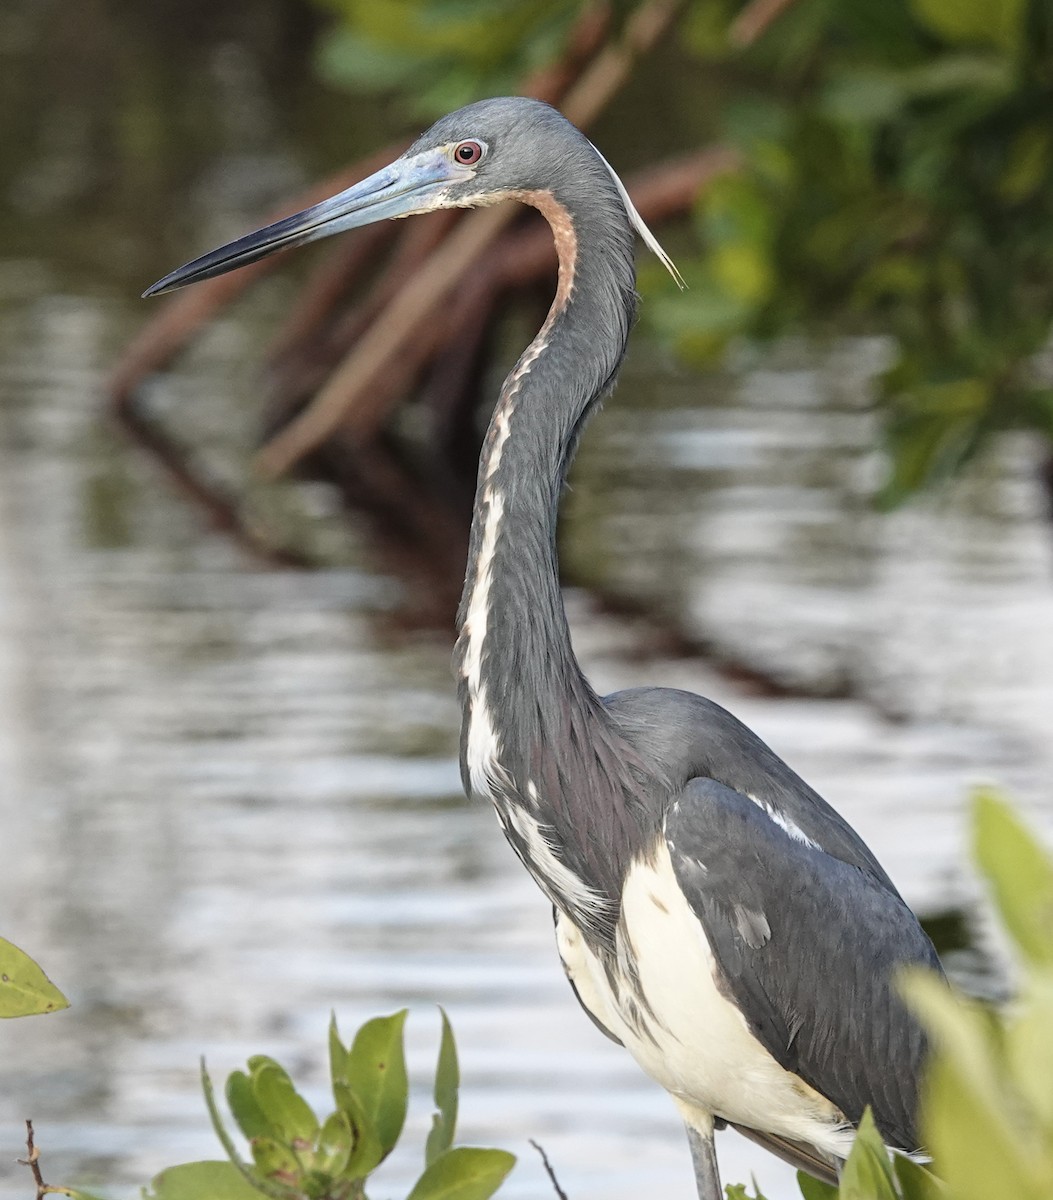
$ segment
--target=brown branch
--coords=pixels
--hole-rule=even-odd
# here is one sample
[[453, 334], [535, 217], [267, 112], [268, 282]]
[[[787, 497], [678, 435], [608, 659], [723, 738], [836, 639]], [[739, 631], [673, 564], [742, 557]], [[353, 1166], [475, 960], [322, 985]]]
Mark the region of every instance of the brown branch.
[[568, 1200], [568, 1197], [561, 1187], [545, 1151], [537, 1141], [530, 1139], [529, 1143], [540, 1155], [545, 1169], [560, 1200]]
[[[114, 412], [129, 433], [158, 459], [185, 493], [207, 509], [213, 523], [237, 536], [248, 547], [273, 559], [282, 557], [239, 517], [236, 501], [188, 463], [186, 449], [142, 411], [139, 389], [145, 377], [165, 367], [188, 343], [208, 319], [279, 262], [277, 255], [233, 273], [208, 281], [170, 300], [126, 350], [115, 368], [108, 388]], [[341, 322], [332, 336], [339, 343], [350, 333], [357, 337], [389, 300], [388, 292], [405, 285], [423, 259], [421, 248], [432, 249], [441, 236], [430, 242], [420, 223], [382, 224], [345, 240], [346, 247], [333, 266], [330, 259], [303, 292], [274, 344], [277, 371], [332, 313], [350, 286], [389, 241], [399, 237], [400, 250], [394, 268], [362, 308]], [[529, 91], [556, 103], [603, 44], [610, 24], [610, 5], [603, 0], [582, 12], [559, 62], [535, 74], [528, 82]], [[277, 209], [268, 219], [276, 220], [341, 190], [382, 166], [404, 148], [401, 144], [379, 152], [330, 177]], [[444, 214], [453, 224], [461, 213]]]
[[[396, 329], [390, 341], [376, 346], [375, 370], [368, 391], [361, 391], [359, 371], [364, 370], [360, 344], [351, 348], [338, 375], [330, 376], [323, 391], [332, 388], [334, 421], [362, 443], [375, 437], [390, 410], [435, 356], [442, 354], [453, 333], [464, 329], [482, 334], [493, 299], [499, 292], [543, 278], [555, 259], [549, 229], [538, 222], [523, 230], [504, 232], [491, 254], [463, 279], [448, 300], [427, 318], [412, 325], [413, 338], [403, 344]], [[630, 191], [646, 221], [659, 221], [687, 209], [698, 192], [715, 174], [731, 169], [736, 160], [733, 152], [717, 147], [668, 163], [629, 181]], [[474, 354], [473, 346], [460, 339], [450, 349], [463, 374]], [[423, 270], [436, 273], [436, 287], [449, 287], [445, 257], [437, 265], [430, 261]], [[458, 240], [450, 253], [454, 259], [460, 259], [462, 243]], [[420, 299], [420, 291], [413, 289], [398, 294]], [[439, 415], [448, 428], [452, 415], [446, 410]], [[447, 361], [447, 377], [452, 379], [455, 365]], [[356, 402], [347, 404], [349, 394]]]
[[[311, 403], [272, 439], [257, 456], [257, 467], [266, 478], [281, 476], [315, 448], [355, 411], [348, 423], [361, 429], [375, 429], [392, 405], [391, 392], [378, 386], [382, 377], [410, 347], [424, 321], [435, 318], [438, 308], [512, 219], [516, 210], [508, 204], [475, 212], [461, 222], [411, 282], [398, 293], [356, 345], [352, 347]], [[631, 15], [620, 42], [600, 52], [565, 98], [563, 109], [574, 123], [589, 125], [622, 85], [636, 57], [651, 48], [670, 26], [679, 6], [678, 0], [651, 0]]]
[[750, 46], [793, 4], [795, 0], [753, 0], [740, 12], [729, 28], [728, 35], [729, 40], [733, 45], [743, 48]]
[[[294, 359], [303, 351], [311, 353], [316, 369], [319, 365], [316, 346], [308, 345], [357, 278], [364, 260], [374, 256], [380, 247], [361, 253], [362, 236], [351, 239], [352, 251], [334, 251], [301, 292], [290, 315], [275, 338], [267, 355], [271, 360]], [[456, 209], [434, 214], [430, 220], [400, 223], [386, 222], [371, 229], [383, 229], [390, 239], [401, 234], [394, 262], [388, 266], [368, 298], [341, 322], [334, 339], [348, 343], [357, 339], [363, 329], [388, 302], [393, 294], [412, 280], [421, 261], [436, 247], [464, 214]], [[591, 5], [579, 17], [560, 60], [536, 72], [524, 83], [524, 93], [557, 104], [602, 46], [610, 25], [610, 5], [605, 2]]]
[[[328, 329], [324, 329], [329, 313], [316, 312], [317, 323], [324, 328], [312, 331], [305, 325], [295, 344], [290, 343], [275, 353], [270, 365], [273, 395], [281, 397], [280, 402], [272, 404], [265, 427], [274, 430], [283, 428], [315, 395], [351, 346], [360, 340], [388, 303], [415, 278], [431, 254], [442, 242], [462, 214], [448, 210], [429, 215], [416, 221], [403, 223], [406, 227], [395, 252], [375, 286]], [[385, 222], [390, 228], [395, 222]]]
[[[144, 379], [170, 362], [215, 312], [226, 305], [275, 264], [270, 258], [232, 273], [212, 279], [171, 299], [154, 320], [147, 324], [122, 355], [111, 376], [108, 389], [114, 415], [129, 435], [159, 461], [180, 490], [205, 510], [213, 526], [233, 536], [251, 552], [274, 564], [289, 566], [309, 566], [306, 557], [276, 545], [242, 516], [238, 498], [190, 462], [186, 447], [145, 411], [139, 389]], [[383, 165], [391, 154], [390, 148], [366, 158], [307, 190], [270, 213], [272, 221], [317, 202]]]
[[39, 1147], [35, 1146], [33, 1125], [31, 1120], [26, 1119], [27, 1136], [26, 1141], [28, 1158], [16, 1160], [19, 1164], [30, 1168], [36, 1189], [36, 1200], [40, 1200], [47, 1194], [60, 1194], [68, 1196], [75, 1196], [74, 1192], [68, 1188], [49, 1185], [44, 1181], [39, 1163], [40, 1153]]
[[595, 120], [626, 81], [636, 59], [653, 48], [670, 27], [680, 7], [680, 0], [651, 0], [632, 13], [628, 19], [621, 40], [604, 48], [578, 82], [566, 95], [562, 108], [564, 113], [574, 124], [587, 126]]
[[390, 406], [389, 393], [378, 385], [382, 376], [405, 350], [409, 341], [460, 280], [464, 263], [475, 259], [504, 228], [514, 210], [504, 205], [474, 213], [471, 220], [463, 221], [432, 255], [410, 285], [403, 287], [337, 367], [311, 403], [270, 441], [257, 457], [257, 467], [267, 479], [284, 474], [339, 426], [353, 403], [355, 407], [355, 425], [373, 427]]
[[273, 362], [292, 355], [300, 343], [314, 336], [363, 270], [378, 260], [402, 231], [395, 222], [384, 221], [356, 230], [351, 237], [339, 239], [306, 284], [302, 287], [284, 321], [272, 338], [265, 357]]
[[117, 407], [115, 415], [128, 434], [155, 457], [167, 471], [177, 488], [206, 512], [213, 527], [232, 536], [249, 551], [263, 560], [277, 566], [302, 568], [313, 565], [306, 555], [273, 542], [263, 530], [254, 526], [244, 518], [239, 497], [217, 480], [209, 478], [203, 470], [192, 465], [188, 448], [145, 412], [136, 395], [132, 394], [128, 401]]
[[590, 61], [602, 48], [609, 32], [612, 6], [605, 0], [584, 9], [570, 34], [565, 51], [558, 61], [539, 70], [526, 81], [523, 88], [524, 93], [557, 105]]
[[30, 1167], [36, 1187], [37, 1200], [47, 1193], [49, 1189], [43, 1178], [39, 1162], [39, 1149], [35, 1144], [32, 1120], [26, 1119], [27, 1136], [26, 1140], [28, 1159], [17, 1159], [18, 1164]]

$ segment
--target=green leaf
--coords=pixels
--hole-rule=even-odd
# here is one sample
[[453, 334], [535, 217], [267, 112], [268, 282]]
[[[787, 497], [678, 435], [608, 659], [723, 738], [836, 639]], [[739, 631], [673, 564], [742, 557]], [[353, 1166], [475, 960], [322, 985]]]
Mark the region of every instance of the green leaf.
[[144, 1195], [150, 1200], [259, 1200], [260, 1191], [253, 1187], [232, 1163], [217, 1161], [201, 1161], [168, 1168], [154, 1177]]
[[348, 1051], [340, 1039], [335, 1012], [331, 1016], [328, 1039], [331, 1082], [334, 1083], [347, 1081], [347, 1073]]
[[240, 1156], [224, 1124], [216, 1103], [212, 1082], [206, 1067], [205, 1060], [201, 1059], [201, 1080], [207, 1109], [214, 1129], [233, 1167], [247, 1184], [256, 1192], [262, 1192], [276, 1200], [284, 1200], [288, 1193], [286, 1189], [282, 1189], [259, 1178]]
[[765, 1196], [760, 1192], [755, 1177], [752, 1181], [753, 1193], [748, 1192], [745, 1185], [739, 1184], [730, 1184], [725, 1186], [725, 1193], [727, 1200], [766, 1200]]
[[445, 1010], [441, 1009], [442, 1031], [433, 1092], [437, 1112], [432, 1117], [432, 1127], [427, 1138], [425, 1153], [425, 1164], [430, 1164], [443, 1152], [451, 1147], [454, 1139], [458, 1108], [459, 1068], [455, 1042], [451, 1026]]
[[252, 1138], [251, 1147], [254, 1161], [261, 1176], [276, 1183], [300, 1190], [297, 1186], [301, 1172], [301, 1165], [290, 1147], [270, 1137]]
[[350, 1085], [375, 1130], [384, 1154], [388, 1154], [397, 1141], [404, 1123], [408, 1102], [408, 1086], [403, 1047], [403, 1029], [408, 1010], [404, 1009], [388, 1017], [375, 1018], [365, 1023], [356, 1034], [348, 1055], [347, 1074]]
[[1006, 803], [993, 792], [982, 790], [975, 796], [973, 817], [975, 857], [991, 888], [994, 900], [1005, 926], [1023, 955], [1033, 964], [1053, 966], [1053, 865], [1047, 852]]
[[296, 1141], [312, 1144], [319, 1130], [318, 1119], [304, 1099], [297, 1093], [287, 1072], [273, 1060], [260, 1058], [251, 1060], [253, 1093], [260, 1110], [273, 1129], [277, 1138], [290, 1145]]
[[909, 98], [903, 73], [882, 66], [854, 63], [850, 66], [835, 67], [829, 72], [828, 82], [820, 99], [822, 110], [833, 119], [851, 124], [857, 122], [867, 125], [876, 125], [888, 120], [900, 110]]
[[248, 1170], [244, 1166], [237, 1150], [227, 1130], [217, 1106], [212, 1082], [203, 1057], [200, 1064], [201, 1082], [207, 1110], [215, 1132], [231, 1162], [241, 1170], [243, 1174]]
[[510, 1153], [495, 1149], [457, 1147], [443, 1153], [427, 1167], [412, 1189], [406, 1200], [487, 1200], [499, 1187], [515, 1164], [515, 1157]]
[[987, 1098], [951, 1054], [940, 1052], [930, 1066], [923, 1107], [923, 1131], [926, 1144], [939, 1164], [950, 1195], [956, 1200], [989, 1200], [993, 1197], [1005, 1197], [1014, 1200], [1041, 1200], [1051, 1194], [1048, 1188], [1043, 1190], [1035, 1177], [1032, 1157], [1019, 1129], [1012, 1127], [1004, 1117], [997, 1097]]
[[225, 1090], [228, 1105], [244, 1136], [249, 1139], [273, 1135], [274, 1128], [261, 1109], [256, 1099], [251, 1078], [244, 1071], [234, 1071], [228, 1077]]
[[344, 1173], [349, 1163], [354, 1143], [354, 1136], [348, 1115], [343, 1112], [337, 1112], [330, 1115], [322, 1126], [316, 1146], [314, 1168], [331, 1176], [339, 1176]]
[[815, 1178], [802, 1171], [797, 1171], [797, 1180], [802, 1197], [806, 1200], [838, 1200], [838, 1189], [833, 1186]]
[[[993, 1109], [1001, 1110], [1005, 1097], [998, 1051], [989, 1016], [977, 1002], [966, 999], [930, 972], [919, 970], [901, 972], [900, 990], [926, 1026], [940, 1055], [954, 1060], [960, 1073], [969, 1080], [969, 1085], [978, 1095], [986, 1097]], [[997, 1122], [1002, 1123], [1006, 1118], [1000, 1115]]]
[[347, 1164], [342, 1174], [347, 1179], [365, 1178], [382, 1160], [385, 1152], [372, 1121], [349, 1084], [340, 1081], [334, 1085], [334, 1095], [338, 1110], [346, 1116], [353, 1138], [353, 1148]]
[[34, 960], [8, 941], [0, 937], [0, 1017], [5, 1018], [51, 1013], [69, 1007], [69, 1001], [51, 982]]
[[1027, 10], [1027, 0], [912, 0], [912, 8], [918, 20], [931, 31], [952, 44], [967, 43], [980, 43], [995, 46], [1007, 51], [1014, 51], [1020, 42]]
[[922, 1165], [902, 1154], [897, 1154], [892, 1161], [903, 1200], [941, 1200], [945, 1195], [945, 1190], [940, 1180]]
[[[314, 1169], [303, 1174], [299, 1180], [298, 1189], [300, 1194], [310, 1200], [333, 1200], [334, 1178], [328, 1174]], [[343, 1196], [343, 1188], [337, 1194]], [[299, 1195], [292, 1200], [301, 1200]], [[363, 1195], [362, 1200], [366, 1200]]]
[[882, 1138], [875, 1125], [869, 1106], [865, 1111], [848, 1158], [841, 1173], [839, 1193], [840, 1200], [898, 1200], [895, 1187], [892, 1166]]
[[1043, 123], [1035, 123], [1020, 129], [1008, 148], [1005, 165], [999, 184], [999, 190], [1004, 199], [1012, 203], [1019, 203], [1029, 199], [1047, 182], [1053, 157], [1053, 132]]
[[1033, 971], [1025, 982], [1006, 1029], [1005, 1050], [1010, 1076], [1026, 1112], [1045, 1132], [1048, 1144], [1053, 1154], [1053, 1012], [1053, 975], [1043, 971]]

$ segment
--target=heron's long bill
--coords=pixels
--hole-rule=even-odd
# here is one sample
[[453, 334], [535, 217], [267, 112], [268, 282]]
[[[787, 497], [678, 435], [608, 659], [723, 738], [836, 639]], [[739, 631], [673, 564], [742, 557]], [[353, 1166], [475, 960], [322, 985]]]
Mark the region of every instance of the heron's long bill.
[[468, 176], [441, 148], [401, 158], [359, 183], [331, 198], [216, 249], [178, 268], [151, 286], [143, 295], [150, 297], [219, 275], [257, 261], [281, 249], [302, 245], [324, 237], [389, 218], [403, 217], [439, 207], [446, 187]]

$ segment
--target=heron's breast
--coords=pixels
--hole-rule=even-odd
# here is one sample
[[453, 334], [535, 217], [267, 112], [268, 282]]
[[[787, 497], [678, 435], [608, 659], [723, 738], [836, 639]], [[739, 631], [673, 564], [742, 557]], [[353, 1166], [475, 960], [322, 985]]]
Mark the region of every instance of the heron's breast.
[[842, 1119], [835, 1106], [793, 1074], [784, 1070], [752, 1034], [745, 1018], [721, 989], [719, 968], [704, 929], [680, 890], [663, 840], [647, 857], [637, 859], [627, 875], [622, 900], [617, 953], [610, 958], [598, 953], [565, 917], [557, 921], [557, 940], [567, 973], [584, 1005], [595, 1019], [629, 1050], [644, 1071], [678, 1099], [724, 1119], [811, 1143], [830, 1153], [846, 1153], [852, 1137], [838, 1129]]

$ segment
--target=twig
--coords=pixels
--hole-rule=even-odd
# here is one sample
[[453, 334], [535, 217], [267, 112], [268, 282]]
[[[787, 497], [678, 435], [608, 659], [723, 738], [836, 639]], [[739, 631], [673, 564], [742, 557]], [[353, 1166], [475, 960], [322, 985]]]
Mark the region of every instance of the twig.
[[17, 1159], [18, 1164], [30, 1167], [36, 1188], [36, 1200], [40, 1200], [44, 1196], [50, 1194], [60, 1194], [68, 1196], [75, 1196], [74, 1192], [68, 1188], [49, 1185], [44, 1181], [39, 1163], [40, 1153], [39, 1147], [35, 1146], [33, 1125], [31, 1120], [26, 1119], [27, 1136], [26, 1141], [28, 1155], [27, 1159]]
[[208, 515], [213, 527], [233, 537], [248, 550], [265, 561], [277, 566], [302, 568], [314, 565], [307, 556], [294, 549], [273, 541], [265, 529], [255, 527], [243, 514], [241, 499], [217, 480], [209, 478], [206, 472], [193, 464], [185, 446], [160, 423], [152, 419], [139, 401], [137, 393], [129, 393], [127, 400], [115, 406], [115, 415], [127, 433], [153, 454], [155, 458], [168, 472], [171, 479], [183, 493], [198, 504]]
[[28, 1159], [17, 1159], [20, 1165], [29, 1166], [36, 1186], [38, 1199], [49, 1191], [48, 1186], [43, 1179], [39, 1163], [39, 1151], [34, 1142], [34, 1134], [32, 1120], [26, 1119], [27, 1136], [26, 1140]]
[[545, 1169], [560, 1200], [568, 1200], [568, 1197], [561, 1187], [558, 1181], [554, 1171], [544, 1150], [539, 1143], [532, 1139], [528, 1142], [540, 1155]]

